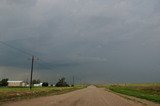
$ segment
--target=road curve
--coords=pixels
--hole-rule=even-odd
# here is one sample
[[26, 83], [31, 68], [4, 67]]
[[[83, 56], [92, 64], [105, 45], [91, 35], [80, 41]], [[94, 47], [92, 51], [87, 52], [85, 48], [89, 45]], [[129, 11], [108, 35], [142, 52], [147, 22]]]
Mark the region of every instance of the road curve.
[[[79, 90], [64, 94], [60, 95], [50, 96], [46, 97], [42, 97], [33, 99], [20, 101], [6, 104], [2, 105], [4, 106], [144, 106], [144, 104], [127, 99], [124, 98], [113, 93], [106, 91], [102, 88], [97, 88], [94, 86], [90, 86], [84, 89], [80, 90]], [[159, 104], [153, 104], [150, 106], [159, 106]]]

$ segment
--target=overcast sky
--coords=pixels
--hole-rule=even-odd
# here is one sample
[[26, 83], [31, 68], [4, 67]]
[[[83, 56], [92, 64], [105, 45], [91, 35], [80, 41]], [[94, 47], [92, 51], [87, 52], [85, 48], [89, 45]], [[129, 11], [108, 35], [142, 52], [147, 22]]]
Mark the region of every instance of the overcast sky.
[[86, 83], [129, 82], [160, 82], [160, 0], [0, 0], [0, 40], [12, 46], [11, 48], [1, 43], [0, 44], [0, 79], [7, 77], [11, 80], [25, 80], [29, 79], [30, 66], [31, 62], [31, 56], [26, 54], [21, 51], [22, 50], [34, 55], [40, 59], [35, 62], [34, 79], [38, 78], [44, 81], [54, 81], [63, 76], [65, 76], [69, 81], [73, 75], [76, 77], [77, 82]]

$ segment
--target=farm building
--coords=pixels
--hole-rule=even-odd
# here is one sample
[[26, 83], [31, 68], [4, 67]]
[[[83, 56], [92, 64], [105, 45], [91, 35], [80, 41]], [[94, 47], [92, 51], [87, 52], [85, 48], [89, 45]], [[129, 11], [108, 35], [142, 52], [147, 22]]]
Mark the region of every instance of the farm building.
[[35, 84], [33, 85], [37, 87], [42, 86], [43, 83], [39, 83], [41, 84]]
[[26, 86], [28, 84], [23, 81], [8, 81], [8, 86]]

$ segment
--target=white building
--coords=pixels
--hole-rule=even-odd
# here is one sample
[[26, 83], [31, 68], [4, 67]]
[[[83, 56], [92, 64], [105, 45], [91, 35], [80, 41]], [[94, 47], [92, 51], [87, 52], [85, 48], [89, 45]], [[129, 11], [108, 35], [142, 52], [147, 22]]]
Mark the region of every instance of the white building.
[[8, 86], [26, 86], [28, 84], [23, 81], [8, 81]]
[[34, 84], [34, 86], [39, 87], [37, 86], [42, 86], [43, 83], [39, 83], [41, 84]]

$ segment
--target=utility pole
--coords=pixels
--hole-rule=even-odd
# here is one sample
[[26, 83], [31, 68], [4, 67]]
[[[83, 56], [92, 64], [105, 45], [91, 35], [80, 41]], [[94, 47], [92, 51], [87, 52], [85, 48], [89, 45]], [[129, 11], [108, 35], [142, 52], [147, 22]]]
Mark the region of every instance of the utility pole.
[[30, 61], [32, 61], [31, 66], [31, 70], [30, 83], [30, 91], [32, 87], [32, 80], [33, 70], [34, 60], [34, 56], [32, 56], [32, 60]]
[[74, 75], [73, 77], [73, 88], [74, 86]]
[[[30, 82], [30, 91], [32, 87], [32, 82], [33, 70], [34, 66], [35, 56], [32, 56], [31, 63], [31, 69]], [[39, 60], [37, 57], [36, 60]]]

